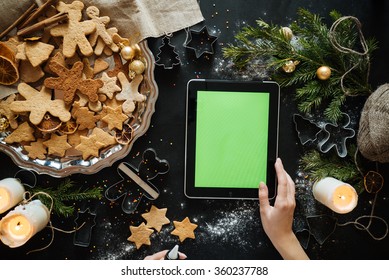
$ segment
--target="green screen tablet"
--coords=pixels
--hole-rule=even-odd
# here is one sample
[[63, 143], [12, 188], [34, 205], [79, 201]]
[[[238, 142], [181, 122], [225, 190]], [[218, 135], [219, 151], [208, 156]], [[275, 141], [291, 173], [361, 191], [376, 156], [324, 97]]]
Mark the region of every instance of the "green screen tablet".
[[190, 198], [247, 198], [254, 199], [258, 198], [258, 185], [262, 181], [268, 185], [270, 198], [275, 195], [275, 180], [274, 163], [277, 156], [278, 138], [279, 88], [275, 82], [262, 82], [207, 80], [189, 80], [187, 90], [186, 146], [185, 193]]

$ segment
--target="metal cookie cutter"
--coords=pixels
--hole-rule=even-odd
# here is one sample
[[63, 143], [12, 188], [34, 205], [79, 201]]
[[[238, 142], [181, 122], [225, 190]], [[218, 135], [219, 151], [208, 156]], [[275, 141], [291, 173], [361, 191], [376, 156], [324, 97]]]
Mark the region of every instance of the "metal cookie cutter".
[[326, 153], [332, 148], [335, 147], [337, 153], [339, 157], [346, 157], [347, 153], [346, 140], [355, 136], [355, 130], [348, 128], [350, 122], [350, 118], [348, 114], [342, 112], [343, 118], [336, 124], [326, 123], [323, 128], [325, 135], [318, 143], [318, 147], [321, 152]]
[[175, 50], [175, 46], [170, 43], [170, 39], [169, 36], [164, 36], [162, 39], [162, 44], [159, 48], [159, 52], [156, 56], [156, 58], [155, 65], [159, 66], [163, 66], [164, 69], [171, 69], [176, 65], [180, 65], [181, 63], [181, 59], [180, 61], [179, 55]]
[[87, 209], [83, 211], [79, 211], [75, 220], [74, 221], [76, 225], [77, 230], [75, 231], [73, 243], [75, 245], [83, 247], [88, 247], [90, 243], [92, 234], [92, 230], [96, 223], [95, 218], [96, 220], [96, 214], [91, 212], [89, 208], [87, 208]]
[[306, 118], [305, 118], [298, 114], [294, 114], [293, 116], [293, 120], [295, 124], [295, 128], [296, 130], [301, 144], [304, 145], [308, 143], [313, 143], [317, 138], [317, 137], [321, 130], [322, 129], [318, 126], [312, 121]]
[[151, 181], [160, 174], [164, 174], [168, 172], [170, 167], [166, 160], [161, 160], [158, 158], [154, 149], [148, 148], [150, 149], [145, 150], [142, 156], [142, 160], [137, 168], [136, 168], [125, 162], [120, 163], [117, 171], [122, 179], [108, 188], [105, 193], [106, 198], [111, 201], [115, 201], [123, 197], [122, 204], [121, 206], [123, 211], [128, 214], [133, 213], [137, 208], [143, 197], [145, 197], [150, 200], [154, 200], [158, 198], [159, 194], [159, 190], [155, 187]]
[[203, 26], [199, 31], [191, 30], [187, 31], [187, 36], [186, 40], [184, 44], [184, 47], [191, 49], [195, 51], [196, 58], [198, 58], [204, 54], [204, 53], [213, 54], [214, 52], [213, 44], [215, 43], [218, 38], [218, 37], [209, 34], [208, 30], [206, 26]]

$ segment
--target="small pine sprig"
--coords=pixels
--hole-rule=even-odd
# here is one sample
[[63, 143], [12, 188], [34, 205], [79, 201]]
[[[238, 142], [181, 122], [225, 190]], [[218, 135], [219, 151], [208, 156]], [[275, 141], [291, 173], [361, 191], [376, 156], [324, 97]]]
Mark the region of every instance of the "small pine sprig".
[[[294, 35], [292, 40], [286, 36], [281, 27], [271, 23], [267, 23], [262, 20], [256, 20], [256, 26], [246, 26], [235, 36], [237, 43], [228, 45], [222, 49], [224, 57], [231, 59], [238, 68], [242, 68], [259, 58], [267, 58], [267, 66], [271, 73], [271, 78], [279, 83], [281, 87], [296, 86], [296, 98], [299, 110], [305, 113], [309, 113], [316, 109], [324, 108], [324, 115], [329, 121], [336, 122], [341, 116], [341, 107], [346, 100], [346, 95], [369, 95], [372, 91], [368, 81], [371, 54], [377, 47], [377, 42], [373, 39], [366, 40], [367, 53], [363, 55], [352, 53], [346, 53], [335, 46], [329, 34], [343, 47], [353, 50], [361, 50], [359, 27], [352, 21], [343, 21], [337, 25], [336, 32], [329, 29], [321, 17], [312, 13], [305, 9], [298, 9], [298, 19], [292, 23], [290, 27]], [[328, 66], [331, 70], [331, 77], [327, 80], [317, 79], [316, 72], [320, 66]], [[296, 69], [293, 73], [286, 73], [280, 69], [289, 61], [298, 62]], [[331, 11], [330, 16], [334, 22], [341, 18], [341, 14], [336, 11]]]
[[360, 173], [356, 166], [353, 158], [350, 154], [355, 153], [356, 147], [352, 145], [349, 149], [350, 149], [349, 155], [345, 158], [340, 158], [334, 154], [323, 154], [315, 150], [307, 151], [300, 159], [300, 164], [302, 169], [310, 176], [313, 181], [317, 181], [326, 177], [333, 177], [341, 181], [346, 182], [354, 186], [354, 187], [359, 194], [364, 190], [363, 177]]
[[[55, 188], [43, 188], [35, 187], [32, 192], [32, 194], [37, 193], [37, 197], [50, 209], [52, 202], [53, 202], [52, 209], [54, 214], [67, 218], [73, 215], [75, 211], [74, 205], [69, 205], [65, 202], [73, 202], [91, 199], [100, 199], [102, 196], [102, 187], [83, 189], [74, 185], [74, 182], [67, 178], [62, 182]], [[38, 194], [39, 192], [43, 192], [50, 196], [52, 200], [47, 196], [42, 194]]]

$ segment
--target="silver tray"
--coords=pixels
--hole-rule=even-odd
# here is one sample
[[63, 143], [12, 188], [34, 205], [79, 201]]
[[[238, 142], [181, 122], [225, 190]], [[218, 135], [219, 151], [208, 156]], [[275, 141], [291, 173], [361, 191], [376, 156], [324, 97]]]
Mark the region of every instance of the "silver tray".
[[155, 61], [152, 53], [148, 46], [146, 41], [143, 41], [139, 44], [146, 62], [147, 67], [144, 75], [144, 79], [139, 92], [147, 96], [144, 110], [131, 124], [134, 130], [132, 139], [129, 144], [125, 145], [118, 144], [101, 153], [99, 158], [95, 157], [88, 160], [84, 160], [80, 157], [51, 158], [46, 160], [30, 159], [23, 151], [22, 146], [13, 145], [9, 145], [4, 142], [5, 133], [0, 133], [0, 151], [10, 156], [14, 163], [21, 168], [37, 172], [39, 174], [46, 174], [55, 177], [65, 177], [75, 173], [88, 174], [93, 174], [123, 158], [130, 152], [135, 141], [146, 132], [149, 127], [153, 113], [155, 112], [155, 105], [158, 95], [158, 88], [154, 78], [154, 65]]

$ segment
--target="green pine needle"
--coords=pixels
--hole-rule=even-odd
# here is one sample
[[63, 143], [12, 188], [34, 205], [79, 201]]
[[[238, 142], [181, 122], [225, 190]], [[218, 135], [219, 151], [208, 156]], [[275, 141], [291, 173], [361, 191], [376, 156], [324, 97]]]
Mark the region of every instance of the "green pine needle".
[[[222, 49], [224, 57], [231, 59], [240, 70], [260, 58], [267, 60], [266, 64], [271, 74], [271, 78], [277, 82], [283, 87], [296, 86], [296, 99], [300, 112], [309, 113], [314, 109], [323, 109], [324, 115], [329, 121], [336, 122], [341, 115], [341, 109], [346, 96], [341, 87], [341, 81], [343, 76], [343, 83], [348, 95], [367, 95], [371, 93], [371, 87], [368, 82], [370, 58], [372, 53], [377, 47], [377, 42], [373, 39], [367, 39], [368, 53], [363, 56], [352, 53], [344, 53], [334, 47], [329, 38], [329, 29], [320, 16], [312, 13], [305, 9], [298, 9], [298, 20], [292, 22], [290, 27], [294, 34], [294, 40], [289, 41], [281, 31], [283, 27], [257, 19], [255, 26], [245, 26], [236, 36], [237, 43], [229, 44]], [[354, 50], [360, 50], [360, 36], [354, 22], [346, 19], [338, 25], [334, 36], [341, 46]], [[316, 77], [316, 70], [322, 66], [329, 66], [332, 72], [330, 78], [324, 82]], [[294, 72], [286, 73], [282, 70], [282, 66], [289, 61], [299, 62]], [[338, 11], [331, 11], [329, 16], [334, 21], [342, 17]], [[342, 76], [353, 67], [355, 68], [346, 75]]]
[[[36, 193], [41, 192], [48, 194], [53, 200], [53, 213], [66, 218], [72, 216], [75, 211], [74, 202], [86, 200], [91, 199], [100, 199], [102, 196], [102, 188], [100, 187], [85, 189], [75, 186], [73, 181], [66, 179], [59, 186], [55, 188], [42, 188], [34, 187], [32, 194]], [[41, 194], [37, 194], [37, 197], [50, 209], [52, 201], [48, 196]], [[71, 205], [66, 204], [65, 202], [73, 202], [73, 204]]]

